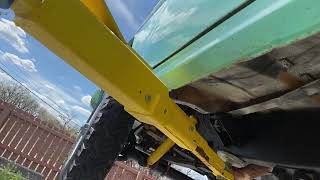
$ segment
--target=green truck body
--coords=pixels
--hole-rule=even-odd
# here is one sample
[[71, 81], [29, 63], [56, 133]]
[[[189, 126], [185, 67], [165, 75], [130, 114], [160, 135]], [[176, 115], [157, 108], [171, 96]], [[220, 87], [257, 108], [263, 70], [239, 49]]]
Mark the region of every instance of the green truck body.
[[320, 15], [319, 13], [320, 1], [314, 0], [232, 0], [228, 1], [212, 0], [187, 1], [175, 0], [167, 0], [160, 3], [148, 20], [144, 24], [136, 35], [133, 42], [133, 47], [154, 70], [158, 77], [166, 84], [169, 89], [177, 89], [192, 82], [228, 67], [232, 64], [240, 61], [249, 60], [271, 51], [272, 49], [282, 47], [296, 41], [307, 37], [320, 31]]

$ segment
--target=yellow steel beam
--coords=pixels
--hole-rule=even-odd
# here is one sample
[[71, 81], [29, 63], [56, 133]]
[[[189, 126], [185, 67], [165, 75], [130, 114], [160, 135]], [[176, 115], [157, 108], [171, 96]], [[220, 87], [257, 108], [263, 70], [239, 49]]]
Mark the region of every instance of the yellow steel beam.
[[160, 160], [161, 157], [172, 148], [175, 144], [171, 139], [167, 138], [152, 154], [148, 157], [147, 162], [148, 166], [150, 166], [154, 164], [159, 160]]
[[106, 5], [104, 0], [81, 0], [82, 3], [86, 5], [89, 10], [100, 20], [113, 32], [124, 42], [125, 41], [123, 36], [118, 27], [114, 19]]
[[211, 169], [214, 175], [223, 177], [227, 179], [233, 179], [233, 175], [225, 170], [225, 164], [209, 146], [205, 139], [196, 131], [196, 120], [186, 115], [169, 97], [167, 88], [154, 74], [150, 68], [144, 64], [142, 60], [106, 26], [91, 13], [86, 6], [78, 0], [16, 0], [12, 7], [16, 14], [16, 23], [39, 40], [50, 49], [107, 92], [122, 104], [128, 112], [141, 121], [155, 126], [174, 142], [181, 147], [189, 150], [194, 154], [206, 165]]

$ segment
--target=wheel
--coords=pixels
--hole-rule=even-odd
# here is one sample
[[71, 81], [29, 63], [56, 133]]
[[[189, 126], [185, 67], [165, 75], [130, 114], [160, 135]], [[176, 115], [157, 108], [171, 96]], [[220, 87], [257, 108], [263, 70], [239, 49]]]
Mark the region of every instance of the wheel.
[[121, 151], [127, 139], [133, 125], [135, 119], [124, 110], [123, 106], [111, 98], [106, 106], [100, 110], [98, 107], [96, 111], [100, 111], [100, 118], [93, 123], [83, 138], [78, 142], [76, 147], [65, 166], [60, 176], [60, 179], [67, 180], [87, 180], [92, 179], [99, 180], [103, 180]]

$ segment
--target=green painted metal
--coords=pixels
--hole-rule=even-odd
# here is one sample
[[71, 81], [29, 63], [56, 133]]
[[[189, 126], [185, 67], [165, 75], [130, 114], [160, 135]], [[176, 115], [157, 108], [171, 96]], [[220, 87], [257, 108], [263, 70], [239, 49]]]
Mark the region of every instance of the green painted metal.
[[90, 104], [92, 108], [93, 109], [97, 108], [97, 107], [100, 103], [101, 102], [104, 95], [104, 92], [101, 88], [100, 90], [98, 90], [93, 94], [91, 99]]
[[320, 0], [257, 0], [215, 28], [155, 69], [157, 76], [166, 84], [169, 89], [175, 89], [213, 73], [228, 67], [232, 64], [244, 60], [251, 59], [267, 52], [275, 48], [287, 45], [297, 40], [302, 39], [320, 31]]
[[135, 36], [132, 46], [149, 65], [153, 67], [168, 56], [193, 38], [212, 24], [216, 22], [241, 5], [248, 0], [230, 0], [226, 1], [222, 0], [167, 0], [165, 1], [161, 1], [161, 5], [146, 22]]

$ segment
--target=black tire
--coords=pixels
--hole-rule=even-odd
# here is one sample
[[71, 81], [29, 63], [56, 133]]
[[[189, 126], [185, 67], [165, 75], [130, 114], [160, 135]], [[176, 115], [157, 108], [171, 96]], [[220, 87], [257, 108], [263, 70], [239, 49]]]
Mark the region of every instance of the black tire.
[[3, 9], [9, 9], [11, 5], [13, 2], [13, 0], [0, 0], [0, 8]]
[[135, 119], [129, 114], [125, 111], [122, 105], [115, 101], [116, 100], [111, 99], [106, 106], [100, 111], [102, 114], [99, 120], [92, 124], [91, 131], [88, 131], [85, 137], [90, 137], [88, 138], [84, 138], [79, 144], [75, 152], [69, 159], [68, 165], [64, 169], [62, 173], [61, 179], [72, 180], [103, 180], [113, 165], [115, 160], [124, 146], [133, 125]]

